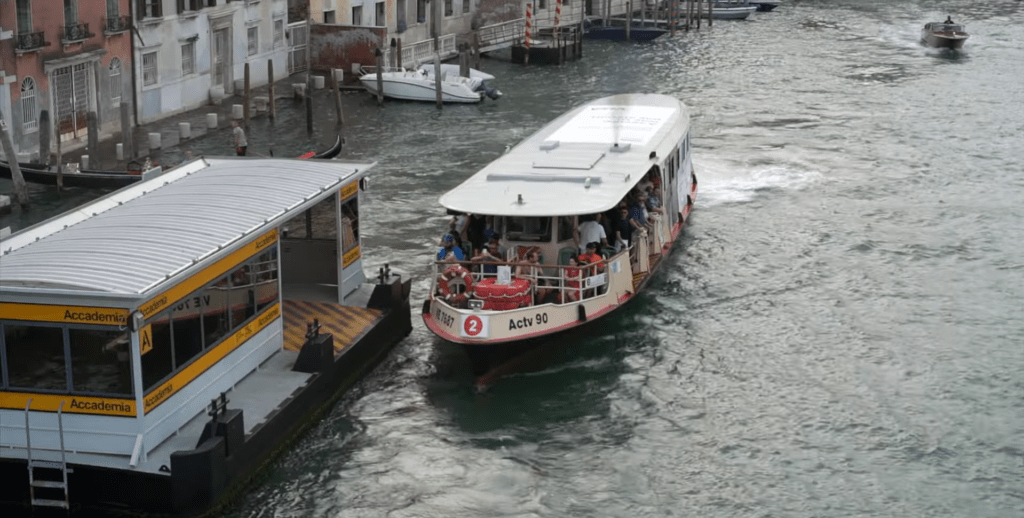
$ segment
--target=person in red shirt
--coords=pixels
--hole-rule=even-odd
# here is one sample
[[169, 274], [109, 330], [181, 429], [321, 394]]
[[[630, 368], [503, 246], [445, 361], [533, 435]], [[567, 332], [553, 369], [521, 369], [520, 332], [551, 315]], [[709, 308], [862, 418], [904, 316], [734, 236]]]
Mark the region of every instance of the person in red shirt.
[[568, 263], [568, 267], [563, 269], [565, 284], [565, 302], [577, 302], [580, 298], [580, 284], [581, 274], [580, 269], [576, 267], [577, 263], [575, 258], [569, 256]]
[[588, 269], [588, 275], [593, 275], [601, 272], [605, 269], [602, 263], [603, 259], [596, 251], [599, 244], [596, 242], [591, 242], [587, 244], [585, 253], [579, 255], [578, 259], [579, 265], [595, 265]]

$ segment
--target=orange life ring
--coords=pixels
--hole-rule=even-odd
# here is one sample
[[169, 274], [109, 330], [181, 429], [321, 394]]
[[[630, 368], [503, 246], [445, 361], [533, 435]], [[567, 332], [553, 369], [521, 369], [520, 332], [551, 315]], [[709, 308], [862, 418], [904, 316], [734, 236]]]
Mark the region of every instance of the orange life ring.
[[[467, 300], [472, 289], [473, 281], [471, 274], [466, 268], [460, 265], [452, 265], [445, 270], [438, 278], [438, 288], [442, 297], [451, 304], [460, 305]], [[457, 290], [461, 285], [462, 291]]]

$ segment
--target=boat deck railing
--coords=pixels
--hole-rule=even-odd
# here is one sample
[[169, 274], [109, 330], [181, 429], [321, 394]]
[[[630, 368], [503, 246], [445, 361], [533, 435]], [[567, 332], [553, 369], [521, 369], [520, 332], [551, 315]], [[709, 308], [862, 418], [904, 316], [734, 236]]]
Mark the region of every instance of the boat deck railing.
[[[488, 272], [486, 266], [507, 266], [511, 268], [513, 280], [524, 278], [530, 282], [529, 291], [533, 306], [549, 303], [560, 305], [569, 304], [599, 296], [606, 292], [609, 280], [606, 276], [603, 283], [595, 284], [595, 277], [602, 273], [608, 273], [608, 264], [621, 254], [630, 254], [633, 248], [626, 248], [621, 251], [604, 258], [599, 262], [573, 266], [560, 264], [540, 263], [534, 265], [520, 261], [476, 261], [472, 260], [460, 261], [435, 261], [432, 288], [433, 293], [439, 293], [438, 279], [446, 270], [454, 265], [460, 265], [470, 272], [474, 286], [487, 279], [500, 277], [497, 272]], [[539, 271], [536, 275], [523, 276], [516, 275], [517, 267], [532, 267]], [[468, 300], [481, 300], [474, 295], [470, 288]], [[592, 285], [587, 285], [589, 278]]]

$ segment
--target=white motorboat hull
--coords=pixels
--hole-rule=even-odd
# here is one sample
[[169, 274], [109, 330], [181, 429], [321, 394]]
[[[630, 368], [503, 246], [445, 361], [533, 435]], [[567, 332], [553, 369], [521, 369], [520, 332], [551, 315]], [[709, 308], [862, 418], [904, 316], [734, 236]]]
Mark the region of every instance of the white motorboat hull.
[[[435, 102], [437, 97], [436, 92], [436, 81], [425, 73], [420, 71], [382, 72], [383, 95], [389, 98], [416, 101]], [[467, 78], [444, 76], [441, 81], [442, 102], [453, 103], [476, 103], [481, 101], [483, 97], [481, 92], [476, 91], [475, 87], [479, 86], [480, 80]], [[364, 87], [372, 94], [376, 95], [378, 90], [376, 73], [361, 75], [360, 80]]]
[[[442, 77], [454, 77], [459, 76], [461, 71], [459, 65], [453, 64], [440, 64]], [[469, 68], [469, 78], [484, 81], [494, 80], [495, 76], [476, 69]], [[431, 63], [419, 65], [418, 70], [425, 72], [430, 79], [433, 79], [436, 64]]]
[[745, 19], [749, 17], [749, 15], [757, 10], [757, 6], [753, 5], [748, 6], [734, 7], [713, 7], [712, 14], [713, 19], [723, 19], [732, 20]]

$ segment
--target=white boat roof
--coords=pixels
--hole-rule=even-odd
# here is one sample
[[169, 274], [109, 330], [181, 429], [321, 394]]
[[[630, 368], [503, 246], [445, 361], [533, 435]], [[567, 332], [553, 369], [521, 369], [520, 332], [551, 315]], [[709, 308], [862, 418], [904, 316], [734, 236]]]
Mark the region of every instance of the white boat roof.
[[687, 107], [676, 98], [657, 94], [622, 94], [600, 99], [576, 108], [557, 118], [440, 198], [440, 204], [451, 210], [474, 214], [517, 216], [583, 215], [603, 212], [616, 206], [642, 178], [651, 166], [665, 160], [688, 130], [689, 118]]
[[204, 266], [210, 258], [230, 246], [259, 235], [329, 195], [343, 184], [364, 175], [374, 163], [351, 163], [333, 160], [205, 158], [175, 168], [162, 175], [126, 188], [6, 238], [0, 241], [0, 295], [55, 290], [75, 293], [135, 297], [193, 266]]

